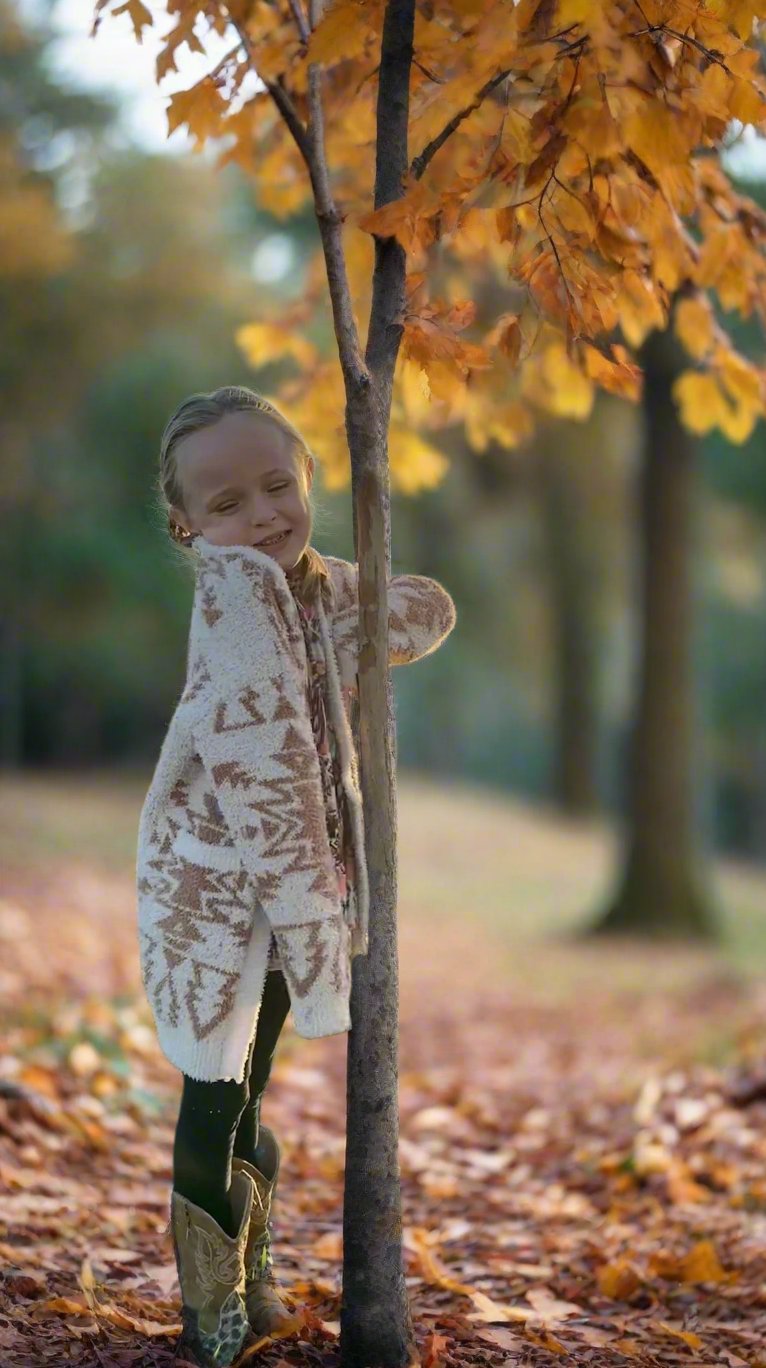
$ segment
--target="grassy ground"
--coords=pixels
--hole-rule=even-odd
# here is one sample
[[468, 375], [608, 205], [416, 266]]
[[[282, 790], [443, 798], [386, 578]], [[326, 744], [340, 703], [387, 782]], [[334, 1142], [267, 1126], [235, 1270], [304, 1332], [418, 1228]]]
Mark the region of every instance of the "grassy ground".
[[[728, 862], [710, 863], [710, 877], [720, 910], [721, 942], [711, 949], [649, 950], [647, 960], [640, 945], [623, 945], [620, 953], [576, 940], [607, 897], [617, 866], [619, 849], [615, 833], [600, 822], [568, 823], [553, 814], [468, 785], [438, 785], [405, 773], [399, 783], [399, 887], [402, 916], [439, 924], [446, 918], [490, 936], [512, 981], [520, 975], [528, 989], [534, 988], [529, 960], [544, 954], [546, 971], [536, 978], [542, 995], [572, 991], [607, 963], [616, 986], [640, 988], [649, 963], [668, 985], [711, 970], [759, 978], [766, 974], [766, 869]], [[77, 861], [116, 876], [132, 877], [138, 816], [150, 775], [77, 775], [36, 773], [0, 778], [0, 864], [28, 861], [38, 866]]]

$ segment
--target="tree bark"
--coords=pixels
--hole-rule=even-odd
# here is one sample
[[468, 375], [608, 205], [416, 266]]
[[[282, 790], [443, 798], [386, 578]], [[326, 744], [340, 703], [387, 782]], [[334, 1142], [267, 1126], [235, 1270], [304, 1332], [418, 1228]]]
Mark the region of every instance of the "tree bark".
[[645, 437], [640, 482], [641, 596], [641, 636], [638, 700], [630, 763], [626, 847], [616, 895], [593, 931], [682, 938], [711, 936], [717, 929], [712, 900], [701, 867], [695, 829], [692, 774], [693, 704], [691, 655], [692, 603], [690, 562], [695, 468], [695, 441], [679, 422], [670, 387], [684, 364], [672, 333], [652, 333], [643, 348]]
[[552, 625], [554, 665], [554, 719], [553, 790], [556, 803], [563, 812], [576, 817], [592, 813], [597, 805], [595, 762], [597, 721], [596, 698], [596, 650], [594, 612], [594, 583], [581, 492], [571, 468], [572, 454], [562, 447], [566, 439], [560, 427], [543, 434], [536, 446]]
[[[394, 370], [403, 328], [406, 257], [396, 239], [376, 237], [372, 305], [365, 357], [368, 373], [358, 382], [346, 372], [346, 428], [351, 457], [355, 547], [359, 568], [359, 748], [370, 894], [369, 955], [353, 959], [351, 1010], [352, 1026], [348, 1040], [346, 1157], [343, 1225], [344, 1255], [341, 1318], [341, 1361], [344, 1368], [404, 1368], [417, 1357], [403, 1268], [398, 1099], [398, 993], [395, 718], [388, 654], [387, 582], [391, 572], [388, 438]], [[377, 115], [376, 208], [401, 195], [407, 164], [409, 81], [413, 50], [414, 0], [389, 0], [383, 25]]]

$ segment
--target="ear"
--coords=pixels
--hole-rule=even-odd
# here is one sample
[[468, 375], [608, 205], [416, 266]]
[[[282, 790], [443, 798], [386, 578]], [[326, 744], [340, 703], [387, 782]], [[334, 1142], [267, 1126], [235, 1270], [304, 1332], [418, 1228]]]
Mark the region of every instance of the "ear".
[[307, 460], [305, 463], [305, 470], [307, 490], [311, 490], [313, 482], [315, 463], [313, 456], [309, 455]]
[[192, 530], [189, 525], [189, 521], [188, 516], [185, 511], [175, 506], [171, 505], [169, 510], [171, 518], [187, 533]]

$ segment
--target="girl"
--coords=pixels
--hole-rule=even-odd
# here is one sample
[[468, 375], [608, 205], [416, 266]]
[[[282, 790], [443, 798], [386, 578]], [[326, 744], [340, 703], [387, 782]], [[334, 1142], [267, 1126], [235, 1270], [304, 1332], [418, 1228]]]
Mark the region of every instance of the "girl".
[[[368, 888], [357, 760], [349, 719], [357, 687], [357, 567], [311, 547], [314, 459], [300, 435], [275, 406], [246, 388], [224, 387], [186, 399], [167, 422], [160, 449], [160, 487], [171, 536], [192, 559], [195, 581], [185, 686], [174, 712], [140, 816], [137, 855], [138, 925], [142, 974], [163, 1052], [184, 1075], [174, 1147], [170, 1223], [182, 1300], [183, 1351], [202, 1365], [230, 1365], [250, 1332], [268, 1334], [289, 1316], [272, 1277], [269, 1221], [280, 1161], [276, 1136], [259, 1122], [260, 1105], [280, 1031], [291, 1008], [297, 1033], [313, 1038], [348, 1031], [351, 958], [367, 951]], [[412, 662], [434, 650], [455, 626], [455, 607], [448, 593], [432, 578], [395, 575], [388, 584], [391, 664]]]

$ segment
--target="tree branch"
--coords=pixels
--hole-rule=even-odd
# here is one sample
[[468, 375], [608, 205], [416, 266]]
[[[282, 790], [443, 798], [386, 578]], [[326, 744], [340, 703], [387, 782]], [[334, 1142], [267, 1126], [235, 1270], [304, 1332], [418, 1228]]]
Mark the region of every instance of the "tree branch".
[[[322, 87], [322, 66], [312, 62], [308, 69], [308, 95], [309, 117], [308, 136], [310, 148], [309, 168], [314, 194], [316, 216], [322, 242], [335, 329], [344, 379], [359, 390], [366, 390], [370, 383], [370, 376], [361, 354], [361, 347], [353, 312], [342, 239], [342, 216], [334, 202], [326, 157]], [[313, 29], [321, 16], [320, 0], [309, 0], [310, 23]]]
[[[342, 217], [333, 201], [327, 165], [324, 138], [324, 120], [321, 91], [321, 66], [313, 62], [308, 68], [308, 86], [309, 124], [305, 127], [281, 79], [274, 81], [263, 80], [297, 145], [306, 165], [313, 189], [316, 215], [325, 259], [329, 291], [342, 369], [347, 380], [363, 391], [369, 384], [370, 378], [361, 354], [361, 347], [353, 315], [342, 242]], [[321, 18], [321, 0], [309, 0], [309, 31], [298, 0], [291, 0], [291, 7], [301, 30], [301, 22], [307, 38]], [[257, 74], [256, 57], [249, 36], [240, 23], [234, 20], [229, 10], [229, 19], [239, 36], [251, 67]]]
[[298, 115], [288, 93], [282, 83], [280, 78], [277, 82], [263, 81], [284, 119], [295, 141], [305, 160], [307, 167], [311, 172], [311, 148], [309, 135]]
[[300, 5], [300, 0], [289, 0], [290, 7], [293, 13], [295, 19], [299, 34], [303, 43], [307, 43], [310, 35], [310, 30], [306, 20], [306, 17]]
[[[379, 75], [377, 110], [376, 164], [374, 205], [377, 209], [401, 197], [408, 164], [409, 87], [413, 53], [415, 0], [388, 0], [384, 18]], [[390, 406], [395, 364], [403, 329], [402, 318], [406, 304], [406, 253], [396, 238], [375, 236], [375, 261], [371, 308], [365, 357], [370, 370], [377, 373], [382, 383], [382, 395], [389, 411], [381, 416], [387, 422]]]
[[257, 70], [255, 55], [249, 36], [240, 23], [235, 20], [229, 11], [229, 21], [239, 36], [251, 68], [264, 83], [289, 129], [309, 169], [311, 150], [307, 132], [280, 78], [275, 82], [263, 78]]
[[417, 180], [421, 177], [426, 167], [432, 158], [448, 138], [470, 113], [480, 106], [486, 96], [510, 74], [511, 69], [507, 69], [492, 78], [480, 89], [472, 103], [458, 113], [447, 123], [442, 131], [414, 158], [410, 168], [410, 172]]

